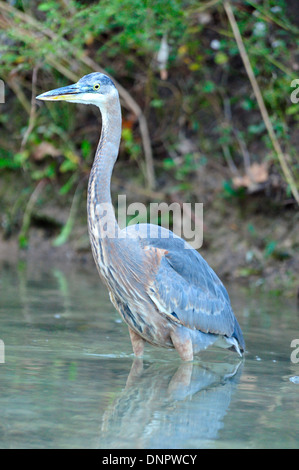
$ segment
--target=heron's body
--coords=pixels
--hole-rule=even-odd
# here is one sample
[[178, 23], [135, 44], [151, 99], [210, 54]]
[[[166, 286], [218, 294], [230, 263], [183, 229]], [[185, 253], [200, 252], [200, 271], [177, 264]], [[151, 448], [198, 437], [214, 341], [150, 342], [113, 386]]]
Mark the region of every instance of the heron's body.
[[241, 355], [245, 348], [242, 332], [233, 313], [227, 291], [219, 279], [200, 254], [188, 245], [185, 241], [163, 228], [146, 224], [131, 226], [121, 231], [117, 223], [111, 201], [110, 183], [113, 168], [118, 155], [121, 133], [121, 110], [117, 91], [111, 80], [103, 74], [95, 73], [83, 77], [77, 84], [43, 94], [38, 98], [46, 100], [60, 99], [82, 103], [90, 103], [99, 106], [102, 114], [102, 133], [89, 179], [87, 208], [88, 214], [88, 227], [93, 255], [100, 276], [108, 288], [111, 301], [128, 326], [135, 356], [142, 355], [145, 342], [164, 347], [175, 347], [183, 360], [192, 360], [194, 355], [212, 344], [234, 349]]

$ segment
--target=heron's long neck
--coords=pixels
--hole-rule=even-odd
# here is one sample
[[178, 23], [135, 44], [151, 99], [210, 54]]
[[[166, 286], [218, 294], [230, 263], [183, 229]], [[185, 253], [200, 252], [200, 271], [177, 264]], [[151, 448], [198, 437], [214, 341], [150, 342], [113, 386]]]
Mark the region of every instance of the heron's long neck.
[[110, 182], [113, 168], [118, 155], [121, 133], [121, 110], [118, 95], [109, 100], [109, 109], [102, 110], [102, 131], [91, 172], [88, 187], [88, 200], [87, 205], [89, 233], [94, 259], [100, 274], [110, 288], [117, 281], [119, 292], [123, 289], [123, 295], [130, 291], [133, 295], [137, 276], [140, 280], [145, 273], [143, 252], [134, 238], [124, 236], [117, 223], [111, 201]]
[[121, 110], [118, 95], [109, 100], [109, 109], [101, 109], [102, 115], [102, 128], [101, 137], [97, 149], [88, 184], [88, 200], [87, 204], [89, 231], [92, 239], [92, 233], [96, 239], [100, 240], [105, 237], [109, 241], [107, 235], [107, 230], [116, 230], [115, 237], [117, 237], [118, 226], [112, 205], [110, 187], [112, 171], [118, 155], [119, 147], [121, 136]]

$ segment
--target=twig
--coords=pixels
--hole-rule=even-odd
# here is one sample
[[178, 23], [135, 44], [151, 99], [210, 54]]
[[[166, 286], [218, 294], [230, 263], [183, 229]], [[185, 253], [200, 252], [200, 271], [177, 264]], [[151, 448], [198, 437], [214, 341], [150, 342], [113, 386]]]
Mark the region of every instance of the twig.
[[299, 206], [299, 194], [296, 185], [296, 183], [289, 168], [279, 142], [275, 133], [258, 84], [256, 79], [248, 56], [235, 18], [231, 5], [230, 0], [224, 0], [224, 8], [228, 17], [244, 66], [252, 87], [269, 136], [278, 158], [282, 170], [287, 182], [291, 189], [293, 195]]
[[206, 4], [195, 7], [193, 11], [197, 11], [195, 12], [199, 13], [208, 9], [212, 7], [213, 6], [217, 5], [222, 0], [211, 0], [206, 3]]
[[30, 117], [31, 110], [31, 107], [20, 85], [17, 80], [13, 77], [7, 80], [9, 86], [13, 91], [17, 97], [23, 107]]
[[238, 142], [243, 158], [245, 172], [249, 177], [250, 175], [250, 168], [251, 164], [250, 159], [250, 155], [245, 142], [242, 137], [240, 132], [238, 130], [234, 129], [233, 128], [233, 132], [235, 136], [235, 137]]
[[59, 235], [54, 240], [52, 244], [53, 246], [57, 247], [62, 245], [66, 243], [72, 231], [77, 213], [77, 212], [82, 195], [83, 188], [82, 187], [82, 180], [78, 185], [75, 192], [72, 202], [70, 211], [69, 216], [67, 221], [63, 227]]
[[228, 146], [223, 144], [222, 147], [223, 154], [224, 156], [230, 171], [232, 174], [237, 175], [239, 174], [239, 172], [235, 164], [231, 155], [231, 153]]
[[55, 56], [51, 57], [50, 54], [47, 58], [47, 62], [55, 69], [61, 73], [61, 75], [65, 76], [65, 77], [74, 82], [78, 81], [79, 77], [80, 78], [77, 74], [73, 72], [62, 64], [57, 61], [57, 58], [53, 57]]
[[32, 75], [32, 90], [31, 107], [28, 126], [26, 131], [24, 134], [21, 144], [21, 151], [23, 150], [27, 142], [28, 138], [31, 133], [35, 123], [36, 111], [36, 92], [37, 72], [39, 67], [38, 65], [34, 67]]
[[271, 20], [270, 21], [277, 24], [280, 27], [286, 30], [291, 32], [296, 35], [298, 35], [299, 31], [299, 29], [295, 26], [289, 25], [280, 20], [277, 16], [272, 14], [268, 11], [266, 11], [263, 7], [259, 5], [255, 2], [251, 0], [245, 0], [260, 13], [260, 17], [265, 19], [267, 21]]
[[46, 180], [45, 179], [41, 180], [40, 180], [31, 195], [28, 202], [24, 213], [22, 227], [20, 231], [19, 238], [19, 243], [21, 247], [21, 248], [25, 248], [27, 246], [28, 242], [27, 238], [30, 225], [32, 212], [35, 204], [43, 189], [46, 184]]
[[[223, 99], [224, 106], [224, 110], [225, 122], [220, 126], [225, 127], [232, 128], [233, 133], [234, 132], [234, 128], [232, 122], [232, 115], [230, 103], [229, 99], [227, 97]], [[232, 174], [236, 175], [240, 174], [234, 162], [228, 145], [222, 144], [222, 150], [230, 170]]]

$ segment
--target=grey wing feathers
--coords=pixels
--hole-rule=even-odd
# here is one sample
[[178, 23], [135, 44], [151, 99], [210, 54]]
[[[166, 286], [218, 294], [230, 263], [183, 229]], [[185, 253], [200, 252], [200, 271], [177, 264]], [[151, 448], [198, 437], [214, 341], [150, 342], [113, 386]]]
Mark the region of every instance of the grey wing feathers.
[[240, 344], [241, 348], [245, 346], [241, 330], [232, 310], [228, 294], [221, 281], [200, 254], [182, 239], [164, 228], [143, 224], [137, 226], [127, 227], [128, 233], [138, 233], [141, 246], [150, 246], [162, 249], [168, 252], [162, 259], [155, 280], [148, 290], [148, 294], [159, 309], [176, 321], [192, 329], [196, 329], [206, 333], [213, 333], [236, 338]]
[[[216, 297], [214, 289], [210, 291], [205, 284], [202, 289], [199, 285], [192, 284], [171, 266], [167, 255], [162, 259], [158, 273], [149, 293], [150, 297], [164, 307], [165, 311], [174, 316], [184, 325], [192, 329], [197, 329], [206, 333], [212, 333], [224, 335], [231, 337], [234, 331], [235, 318], [230, 306], [226, 299], [221, 294], [221, 290]], [[207, 275], [211, 274], [207, 272]]]

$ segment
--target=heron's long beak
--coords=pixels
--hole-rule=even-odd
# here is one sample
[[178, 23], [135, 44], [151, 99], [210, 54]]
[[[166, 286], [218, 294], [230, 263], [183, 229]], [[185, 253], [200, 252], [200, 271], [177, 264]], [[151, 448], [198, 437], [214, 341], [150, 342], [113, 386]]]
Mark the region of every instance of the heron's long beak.
[[37, 100], [52, 101], [59, 100], [70, 101], [75, 100], [77, 95], [82, 92], [76, 84], [68, 86], [64, 87], [63, 87], [46, 92], [36, 97]]

